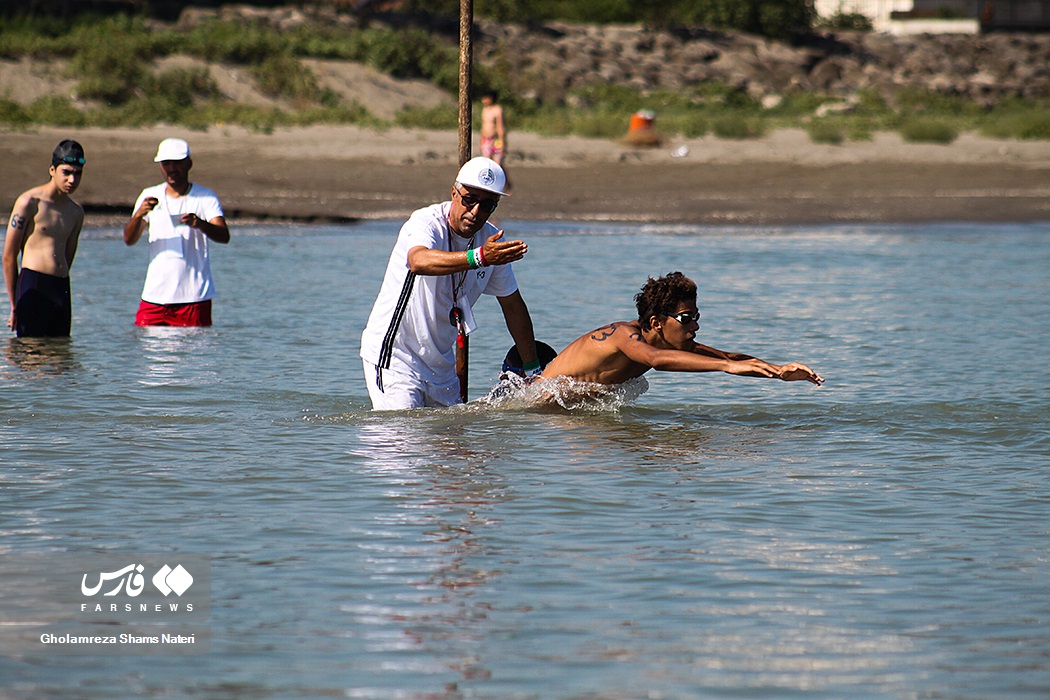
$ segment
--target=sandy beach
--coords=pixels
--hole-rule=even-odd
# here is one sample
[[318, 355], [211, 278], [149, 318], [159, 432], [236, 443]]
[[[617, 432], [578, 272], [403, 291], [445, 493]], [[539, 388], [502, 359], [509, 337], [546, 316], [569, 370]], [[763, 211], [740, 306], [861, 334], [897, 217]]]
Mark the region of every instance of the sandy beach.
[[[832, 145], [815, 145], [803, 131], [783, 130], [755, 140], [735, 141], [715, 139], [667, 140], [659, 147], [638, 149], [613, 140], [544, 137], [512, 132], [507, 167], [514, 193], [501, 203], [497, 219], [564, 219], [737, 224], [802, 224], [873, 221], [1050, 221], [1050, 142], [996, 141], [965, 134], [950, 145], [908, 144], [895, 134], [877, 134], [871, 141]], [[159, 168], [152, 162], [157, 142], [170, 135], [189, 139], [195, 157], [192, 178], [219, 193], [230, 221], [348, 221], [379, 218], [403, 218], [414, 209], [446, 197], [456, 170], [457, 136], [456, 132], [319, 126], [258, 134], [239, 127], [214, 127], [206, 132], [164, 127], [141, 129], [40, 129], [0, 132], [0, 148], [7, 166], [0, 171], [0, 196], [6, 210], [21, 191], [46, 180], [51, 150], [63, 138], [75, 138], [85, 146], [88, 163], [77, 198], [88, 211], [88, 225], [110, 225], [125, 217], [142, 187], [160, 182]], [[684, 145], [688, 155], [672, 155]]]

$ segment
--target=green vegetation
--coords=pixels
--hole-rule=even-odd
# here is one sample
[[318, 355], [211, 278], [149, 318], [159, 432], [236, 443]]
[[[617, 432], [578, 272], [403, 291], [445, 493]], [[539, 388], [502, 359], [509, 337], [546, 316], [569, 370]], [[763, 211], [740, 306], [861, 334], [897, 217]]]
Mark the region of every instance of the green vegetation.
[[1050, 109], [1045, 105], [1034, 104], [1017, 100], [1006, 103], [980, 121], [979, 129], [982, 134], [995, 138], [1031, 140], [1050, 140]]
[[276, 53], [265, 58], [250, 68], [250, 73], [254, 77], [257, 86], [263, 94], [275, 98], [290, 98], [301, 108], [307, 108], [316, 103], [333, 105], [338, 102], [337, 98], [329, 92], [321, 90], [314, 75], [293, 56], [286, 53]]
[[866, 15], [856, 12], [845, 12], [840, 5], [838, 10], [833, 14], [827, 17], [818, 17], [816, 23], [817, 28], [839, 30], [862, 31], [869, 31], [873, 30], [873, 24], [871, 19]]
[[403, 110], [395, 116], [395, 124], [399, 127], [440, 130], [458, 130], [459, 115], [457, 106], [451, 105], [426, 109], [414, 108]]
[[712, 130], [715, 136], [724, 139], [735, 139], [739, 140], [757, 138], [763, 136], [766, 132], [766, 122], [758, 117], [727, 116], [719, 116], [712, 124]]
[[16, 127], [26, 127], [32, 125], [33, 121], [26, 110], [22, 108], [19, 104], [9, 99], [0, 97], [0, 124], [10, 125]]
[[922, 117], [904, 123], [900, 130], [904, 141], [947, 144], [952, 142], [958, 137], [958, 132], [949, 124], [937, 119], [929, 117]]
[[[348, 103], [322, 85], [302, 60], [311, 58], [359, 61], [396, 77], [425, 79], [455, 95], [458, 79], [458, 52], [453, 41], [415, 27], [347, 31], [334, 26], [304, 27], [282, 32], [263, 26], [211, 20], [187, 30], [157, 27], [140, 18], [117, 16], [106, 18], [0, 19], [0, 57], [63, 60], [77, 97], [50, 96], [24, 106], [0, 92], [0, 125], [23, 128], [36, 124], [63, 126], [138, 126], [164, 122], [202, 130], [216, 124], [240, 124], [263, 132], [286, 126], [322, 123], [388, 126], [354, 102]], [[709, 134], [728, 139], [755, 138], [779, 128], [804, 128], [815, 143], [831, 144], [870, 139], [877, 131], [898, 131], [908, 141], [948, 143], [967, 130], [998, 138], [1050, 139], [1050, 103], [1016, 100], [989, 109], [960, 98], [912, 89], [901, 90], [889, 100], [872, 91], [861, 92], [846, 104], [838, 97], [794, 90], [766, 105], [733, 86], [708, 82], [687, 90], [644, 92], [622, 85], [599, 84], [568, 93], [548, 75], [520, 76], [498, 62], [475, 68], [475, 90], [499, 89], [515, 130], [614, 139], [625, 136], [632, 113], [645, 109], [656, 113], [655, 129], [666, 138], [696, 138]], [[240, 67], [262, 93], [276, 100], [277, 108], [237, 104], [223, 95], [209, 71], [198, 62], [174, 61], [161, 71], [155, 61], [179, 55]], [[399, 126], [434, 129], [456, 129], [458, 114], [453, 105], [429, 109], [406, 109], [391, 122]], [[514, 14], [519, 3], [480, 0], [487, 12]], [[595, 0], [610, 17], [626, 10], [627, 2]], [[534, 12], [558, 3], [529, 3]], [[652, 9], [653, 2], [635, 4]]]
[[846, 132], [842, 123], [838, 123], [832, 120], [825, 119], [813, 120], [806, 128], [812, 142], [820, 144], [841, 145], [846, 139]]

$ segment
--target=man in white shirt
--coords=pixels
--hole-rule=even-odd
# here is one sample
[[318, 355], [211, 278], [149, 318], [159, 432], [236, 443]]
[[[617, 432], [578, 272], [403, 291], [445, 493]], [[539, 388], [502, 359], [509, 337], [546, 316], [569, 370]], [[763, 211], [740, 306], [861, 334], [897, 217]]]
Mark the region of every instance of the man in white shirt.
[[510, 266], [528, 252], [522, 240], [504, 241], [503, 232], [487, 221], [505, 192], [506, 177], [501, 167], [489, 158], [478, 157], [467, 162], [460, 170], [452, 189], [450, 200], [415, 211], [401, 229], [387, 266], [382, 286], [362, 335], [361, 352], [369, 394], [375, 411], [451, 405], [461, 402], [459, 383], [455, 368], [455, 347], [459, 326], [467, 335], [477, 327], [471, 308], [483, 292], [497, 297], [527, 374], [539, 373], [532, 321]]
[[214, 192], [188, 180], [188, 175], [192, 165], [188, 143], [184, 139], [170, 138], [161, 141], [155, 160], [164, 172], [165, 183], [143, 189], [136, 202], [134, 214], [124, 228], [124, 242], [129, 246], [136, 244], [148, 226], [149, 233], [150, 259], [140, 305], [136, 317], [136, 325], [208, 326], [212, 324], [211, 301], [215, 293], [210, 267], [208, 246], [209, 240], [224, 244], [229, 242], [230, 235], [219, 200]]

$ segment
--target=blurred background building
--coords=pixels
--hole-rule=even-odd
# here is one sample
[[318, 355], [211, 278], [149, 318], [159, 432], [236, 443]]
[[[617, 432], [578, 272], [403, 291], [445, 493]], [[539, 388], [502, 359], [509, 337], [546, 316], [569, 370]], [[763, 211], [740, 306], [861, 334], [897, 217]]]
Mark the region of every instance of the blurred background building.
[[867, 17], [875, 30], [899, 34], [934, 33], [975, 33], [979, 31], [1050, 31], [1050, 0], [814, 0], [814, 7], [821, 17], [830, 17], [838, 13], [858, 14]]

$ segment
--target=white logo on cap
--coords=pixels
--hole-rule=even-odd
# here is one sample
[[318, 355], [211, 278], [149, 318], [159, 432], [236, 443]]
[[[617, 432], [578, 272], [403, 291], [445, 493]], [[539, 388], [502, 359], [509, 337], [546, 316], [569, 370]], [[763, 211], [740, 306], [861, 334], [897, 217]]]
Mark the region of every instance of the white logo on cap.
[[487, 168], [480, 171], [479, 176], [479, 182], [484, 185], [491, 186], [495, 181], [495, 177], [493, 171]]

